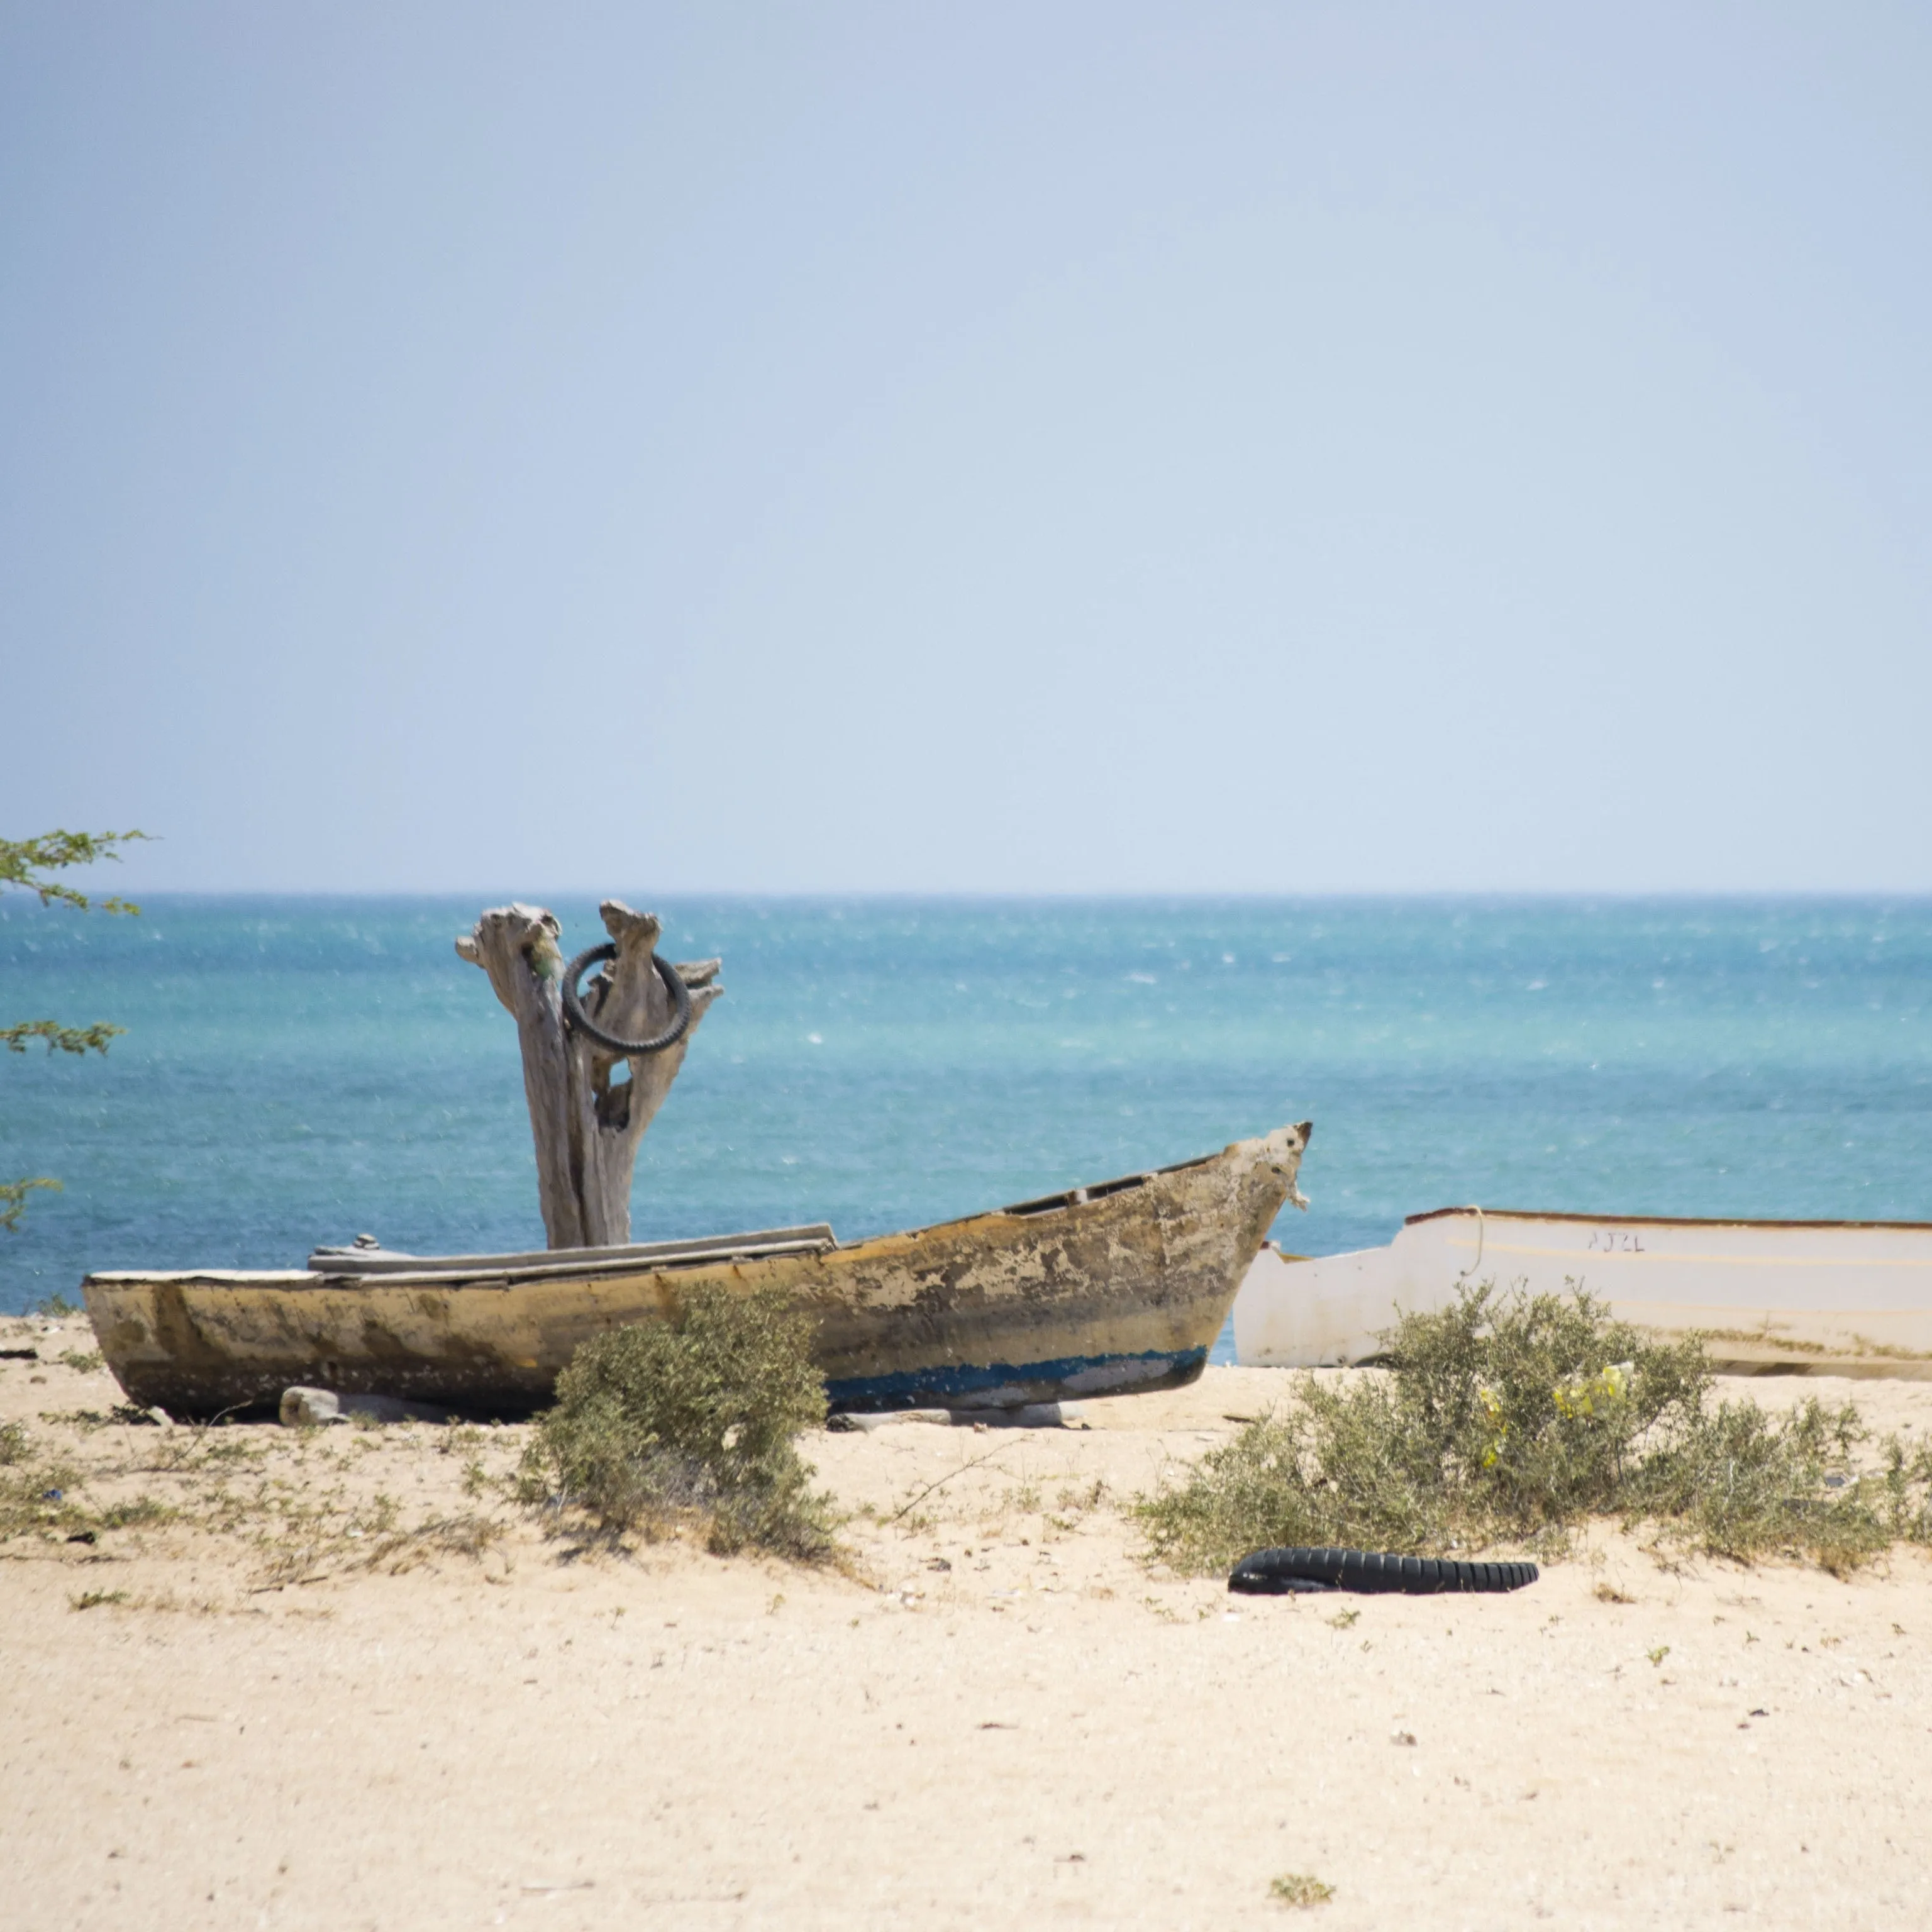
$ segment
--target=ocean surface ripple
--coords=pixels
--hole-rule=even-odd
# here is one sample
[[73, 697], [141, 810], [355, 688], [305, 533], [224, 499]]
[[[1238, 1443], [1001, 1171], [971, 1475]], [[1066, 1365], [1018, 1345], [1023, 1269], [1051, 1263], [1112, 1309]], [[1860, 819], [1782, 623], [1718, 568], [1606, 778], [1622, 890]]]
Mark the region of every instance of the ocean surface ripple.
[[[1932, 1220], [1932, 902], [1837, 899], [678, 899], [657, 903], [673, 959], [722, 955], [725, 986], [640, 1156], [632, 1210], [637, 1239], [826, 1219], [845, 1237], [923, 1222], [1189, 1156], [1302, 1117], [1316, 1123], [1302, 1182], [1314, 1205], [1276, 1226], [1292, 1251], [1330, 1253], [1387, 1240], [1406, 1214], [1454, 1202], [1598, 1213]], [[100, 1268], [298, 1265], [313, 1244], [373, 1232], [389, 1246], [433, 1253], [542, 1245], [513, 1024], [452, 944], [483, 899], [148, 897], [139, 920], [44, 909], [16, 896], [0, 904], [0, 1019], [113, 1020], [128, 1030], [105, 1058], [7, 1055], [0, 1067], [0, 1177], [58, 1175], [65, 1191], [34, 1195], [20, 1233], [0, 1236], [0, 1310], [16, 1310]], [[556, 900], [568, 952], [603, 937], [590, 902]]]

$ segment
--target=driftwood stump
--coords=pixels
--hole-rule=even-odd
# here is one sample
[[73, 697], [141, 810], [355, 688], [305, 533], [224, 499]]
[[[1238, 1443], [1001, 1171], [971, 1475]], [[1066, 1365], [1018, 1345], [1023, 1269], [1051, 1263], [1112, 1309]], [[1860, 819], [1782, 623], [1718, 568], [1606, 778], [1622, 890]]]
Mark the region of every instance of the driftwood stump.
[[[676, 1079], [692, 1036], [709, 1005], [722, 994], [717, 959], [680, 964], [674, 968], [689, 988], [692, 1018], [681, 1040], [662, 1052], [629, 1057], [611, 1052], [567, 1025], [563, 1010], [560, 923], [548, 910], [519, 904], [484, 911], [472, 933], [456, 940], [458, 953], [484, 970], [500, 1000], [516, 1019], [536, 1150], [542, 1215], [550, 1249], [624, 1245], [630, 1240], [629, 1196], [638, 1144]], [[618, 949], [616, 958], [600, 967], [582, 988], [583, 1010], [601, 1029], [628, 1042], [648, 1039], [666, 1028], [674, 1005], [653, 960], [662, 922], [613, 899], [599, 907], [603, 922]]]

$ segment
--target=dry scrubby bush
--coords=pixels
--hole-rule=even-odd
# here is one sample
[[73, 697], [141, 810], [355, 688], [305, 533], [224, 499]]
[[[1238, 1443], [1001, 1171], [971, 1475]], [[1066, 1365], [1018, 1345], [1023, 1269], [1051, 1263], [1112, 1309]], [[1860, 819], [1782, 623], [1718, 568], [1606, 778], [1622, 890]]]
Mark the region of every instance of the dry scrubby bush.
[[1334, 1895], [1334, 1887], [1309, 1874], [1287, 1874], [1277, 1876], [1270, 1882], [1270, 1897], [1286, 1906], [1304, 1909], [1328, 1902]]
[[518, 1492], [526, 1502], [581, 1509], [604, 1531], [664, 1534], [686, 1522], [701, 1525], [710, 1549], [724, 1554], [751, 1546], [807, 1561], [828, 1553], [832, 1538], [830, 1498], [810, 1490], [811, 1468], [800, 1458], [794, 1439], [801, 1430], [824, 1424], [825, 1385], [811, 1358], [813, 1323], [772, 1293], [741, 1297], [706, 1288], [694, 1292], [670, 1321], [619, 1329], [583, 1343], [557, 1381], [556, 1406], [539, 1418], [519, 1472]]
[[1570, 1529], [1593, 1515], [1649, 1522], [1686, 1544], [1744, 1561], [1786, 1551], [1845, 1569], [1902, 1539], [1932, 1542], [1932, 1444], [1909, 1450], [1894, 1436], [1882, 1442], [1879, 1468], [1860, 1467], [1855, 1452], [1868, 1438], [1854, 1406], [1828, 1409], [1814, 1398], [1777, 1418], [1748, 1400], [1709, 1404], [1712, 1372], [1699, 1340], [1663, 1344], [1616, 1320], [1588, 1294], [1500, 1296], [1486, 1283], [1437, 1313], [1406, 1315], [1384, 1336], [1388, 1372], [1328, 1384], [1304, 1377], [1292, 1406], [1265, 1416], [1197, 1465], [1184, 1482], [1141, 1501], [1137, 1510], [1156, 1553], [1184, 1568], [1220, 1568], [1260, 1545], [1338, 1545], [1419, 1554], [1510, 1541], [1560, 1552]]

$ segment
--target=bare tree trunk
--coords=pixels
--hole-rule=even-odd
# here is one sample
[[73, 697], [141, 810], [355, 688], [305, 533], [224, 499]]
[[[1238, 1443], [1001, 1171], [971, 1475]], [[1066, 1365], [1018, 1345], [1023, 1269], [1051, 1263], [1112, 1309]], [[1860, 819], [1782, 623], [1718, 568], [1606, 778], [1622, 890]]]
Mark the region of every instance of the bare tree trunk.
[[[690, 990], [692, 1019], [680, 1040], [659, 1052], [628, 1056], [613, 1053], [568, 1026], [563, 1013], [560, 923], [548, 910], [519, 904], [484, 911], [472, 933], [456, 940], [459, 955], [484, 968], [500, 1000], [516, 1019], [548, 1243], [550, 1249], [622, 1245], [630, 1240], [629, 1196], [638, 1144], [676, 1079], [692, 1036], [709, 1005], [722, 994], [716, 959], [674, 967]], [[625, 1041], [649, 1039], [667, 1028], [675, 1007], [653, 960], [661, 921], [612, 899], [599, 907], [603, 921], [619, 951], [583, 988], [583, 1009], [601, 1029]], [[628, 1077], [614, 1078], [621, 1063]]]

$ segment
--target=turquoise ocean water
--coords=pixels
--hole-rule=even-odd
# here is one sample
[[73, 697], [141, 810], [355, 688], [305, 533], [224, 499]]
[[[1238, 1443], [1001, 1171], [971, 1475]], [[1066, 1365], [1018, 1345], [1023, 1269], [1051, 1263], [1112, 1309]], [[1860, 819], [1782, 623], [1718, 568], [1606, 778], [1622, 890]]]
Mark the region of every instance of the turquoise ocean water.
[[[930, 1220], [1183, 1158], [1302, 1117], [1316, 1124], [1302, 1182], [1314, 1205], [1276, 1229], [1292, 1250], [1330, 1252], [1388, 1240], [1406, 1214], [1452, 1203], [1618, 1213], [1932, 1220], [1932, 902], [1606, 900], [692, 900], [661, 902], [670, 957], [724, 956], [726, 996], [710, 1013], [640, 1157], [632, 1210], [638, 1239], [823, 1219], [847, 1237]], [[313, 1244], [371, 1232], [390, 1246], [432, 1252], [542, 1246], [513, 1024], [451, 944], [482, 900], [149, 897], [138, 920], [46, 910], [16, 896], [0, 903], [0, 1017], [116, 1021], [128, 1030], [105, 1059], [0, 1055], [0, 1175], [58, 1174], [65, 1192], [35, 1196], [20, 1232], [0, 1238], [0, 1310], [74, 1289], [89, 1268], [298, 1265]], [[602, 938], [590, 902], [556, 900], [568, 950]]]

